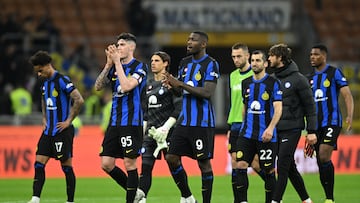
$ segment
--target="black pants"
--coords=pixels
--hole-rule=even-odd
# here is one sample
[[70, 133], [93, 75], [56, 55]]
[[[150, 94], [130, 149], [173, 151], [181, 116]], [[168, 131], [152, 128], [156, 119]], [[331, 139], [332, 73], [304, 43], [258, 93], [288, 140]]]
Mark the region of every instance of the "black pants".
[[294, 154], [298, 143], [301, 136], [301, 130], [297, 128], [296, 130], [278, 131], [278, 144], [279, 142], [278, 151], [278, 159], [277, 163], [278, 179], [275, 187], [275, 191], [273, 194], [273, 200], [279, 202], [281, 201], [286, 188], [287, 184], [288, 177], [299, 195], [303, 201], [309, 197], [307, 192], [302, 178], [299, 172], [298, 172], [294, 158]]

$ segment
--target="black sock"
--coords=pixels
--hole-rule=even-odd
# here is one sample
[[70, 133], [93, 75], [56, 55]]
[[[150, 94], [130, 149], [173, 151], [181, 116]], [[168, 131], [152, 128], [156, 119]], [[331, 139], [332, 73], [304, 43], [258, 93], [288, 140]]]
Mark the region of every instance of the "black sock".
[[35, 196], [40, 197], [45, 180], [45, 165], [39, 162], [35, 162], [34, 166], [35, 170], [35, 173], [33, 183], [33, 196]]
[[142, 171], [140, 177], [139, 188], [147, 195], [150, 189], [152, 182], [152, 171], [153, 167], [149, 165], [145, 164], [142, 164]]
[[181, 196], [186, 198], [187, 197], [191, 196], [192, 194], [188, 185], [187, 175], [185, 171], [182, 166], [183, 165], [180, 165], [176, 168], [170, 168], [171, 173], [174, 180], [181, 193]]
[[265, 172], [265, 191], [266, 203], [271, 203], [272, 199], [272, 197], [274, 190], [276, 182], [275, 173], [276, 172], [274, 172], [270, 174], [266, 174]]
[[260, 169], [260, 171], [254, 170], [261, 178], [264, 182], [265, 181], [265, 177], [266, 175], [263, 169]]
[[202, 192], [203, 202], [206, 203], [210, 203], [211, 201], [212, 189], [214, 177], [213, 178], [213, 173], [211, 170], [210, 172], [202, 173]]
[[115, 166], [113, 170], [109, 172], [109, 174], [120, 186], [126, 190], [127, 188], [127, 176], [121, 169], [116, 166]]
[[128, 171], [127, 172], [128, 174], [127, 185], [126, 202], [129, 203], [133, 203], [136, 193], [138, 186], [139, 179], [137, 169], [134, 170]]
[[73, 169], [73, 167], [69, 166], [62, 166], [62, 169], [65, 175], [66, 179], [66, 185], [67, 197], [68, 197], [67, 201], [70, 202], [74, 202], [74, 195], [75, 191], [76, 179]]
[[232, 169], [232, 173], [231, 178], [232, 187], [234, 198], [234, 202], [239, 202], [239, 195], [236, 189], [237, 182], [236, 184], [237, 177], [236, 174], [236, 169]]
[[330, 159], [330, 161], [323, 163], [320, 167], [320, 171], [319, 169], [321, 183], [322, 185], [326, 195], [326, 199], [330, 199], [332, 200], [334, 199], [333, 195], [334, 181], [334, 167], [332, 162]]
[[247, 169], [238, 169], [236, 170], [237, 176], [237, 182], [236, 189], [239, 195], [239, 200], [240, 202], [244, 201], [247, 202], [247, 192], [249, 184], [248, 180]]

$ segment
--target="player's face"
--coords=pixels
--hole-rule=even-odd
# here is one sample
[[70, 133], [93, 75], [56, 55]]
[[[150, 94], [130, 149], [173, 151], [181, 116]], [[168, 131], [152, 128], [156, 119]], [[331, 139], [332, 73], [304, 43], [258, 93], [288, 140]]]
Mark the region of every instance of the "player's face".
[[153, 55], [151, 58], [151, 71], [154, 73], [158, 73], [165, 72], [167, 64], [167, 62], [164, 62], [160, 56], [158, 55]]
[[132, 48], [133, 42], [131, 41], [127, 41], [123, 39], [121, 39], [116, 43], [117, 49], [120, 55], [120, 59], [122, 60], [126, 58], [130, 55]]
[[263, 71], [264, 71], [268, 64], [266, 63], [268, 62], [263, 60], [263, 55], [261, 54], [252, 54], [251, 59], [251, 67], [254, 73], [257, 74]]
[[325, 64], [325, 58], [324, 54], [320, 51], [321, 50], [317, 48], [313, 48], [310, 53], [310, 60], [311, 66], [316, 68], [324, 64]]
[[270, 64], [269, 64], [271, 68], [280, 68], [282, 66], [281, 57], [277, 57], [276, 55], [269, 55], [268, 60]]
[[241, 68], [239, 69], [244, 70], [248, 67], [245, 67], [249, 59], [249, 53], [244, 51], [244, 50], [240, 48], [241, 49], [232, 49], [232, 57], [234, 64], [236, 68]]
[[50, 64], [44, 66], [36, 65], [38, 66], [34, 66], [34, 70], [35, 72], [38, 76], [39, 77], [45, 79], [46, 79], [50, 78], [52, 74], [50, 73], [52, 73], [51, 70]]
[[203, 49], [202, 44], [203, 46], [203, 40], [202, 40], [200, 35], [199, 34], [191, 33], [188, 38], [187, 45], [187, 54], [191, 54], [193, 55], [198, 53]]

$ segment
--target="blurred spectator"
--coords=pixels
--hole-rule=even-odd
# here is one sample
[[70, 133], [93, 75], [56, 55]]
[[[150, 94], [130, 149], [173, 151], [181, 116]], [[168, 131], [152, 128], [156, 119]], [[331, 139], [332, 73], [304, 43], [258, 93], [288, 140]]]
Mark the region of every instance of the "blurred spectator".
[[103, 108], [102, 109], [101, 118], [101, 122], [100, 126], [101, 130], [105, 133], [106, 130], [109, 124], [110, 117], [111, 113], [112, 101], [112, 92], [108, 89], [106, 89], [102, 97], [102, 101], [104, 104]]
[[30, 92], [26, 89], [25, 89], [21, 83], [22, 82], [19, 82], [15, 89], [13, 89], [10, 93], [11, 109], [14, 115], [28, 115], [32, 113], [32, 97]]
[[96, 91], [95, 92], [93, 88], [91, 89], [86, 89], [85, 93], [84, 94], [85, 99], [84, 106], [84, 114], [86, 117], [90, 117], [101, 114], [101, 110], [102, 106], [100, 96], [102, 94]]
[[156, 16], [152, 11], [150, 8], [143, 8], [142, 4], [142, 0], [130, 0], [129, 4], [129, 8], [127, 12], [127, 17], [131, 32], [135, 35], [139, 37], [144, 36], [152, 36], [155, 31], [156, 19], [157, 21]]

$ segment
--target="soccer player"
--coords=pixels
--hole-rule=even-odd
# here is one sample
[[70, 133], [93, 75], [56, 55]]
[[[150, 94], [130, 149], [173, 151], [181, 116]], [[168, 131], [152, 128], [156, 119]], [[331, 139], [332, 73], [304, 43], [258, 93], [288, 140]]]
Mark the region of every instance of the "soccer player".
[[311, 89], [308, 80], [300, 73], [296, 64], [291, 58], [291, 49], [285, 44], [276, 44], [271, 47], [269, 51], [269, 55], [268, 59], [272, 68], [274, 67], [275, 75], [281, 82], [281, 89], [283, 93], [283, 109], [281, 118], [277, 126], [278, 136], [278, 156], [277, 167], [278, 177], [273, 195], [273, 203], [279, 203], [282, 198], [286, 188], [288, 177], [303, 202], [304, 203], [310, 203], [312, 202], [306, 190], [304, 182], [296, 167], [294, 156], [295, 151], [305, 125], [304, 116], [306, 117], [307, 125], [307, 134], [306, 139], [309, 144], [315, 144], [317, 140], [315, 135], [316, 127], [316, 113], [314, 101], [309, 99], [312, 95]]
[[164, 78], [164, 73], [170, 69], [170, 56], [164, 52], [158, 51], [153, 54], [151, 58], [151, 70], [155, 78], [148, 80], [146, 88], [146, 105], [144, 113], [144, 127], [145, 133], [142, 151], [142, 171], [140, 177], [139, 188], [146, 196], [139, 202], [144, 203], [146, 202], [146, 198], [150, 189], [152, 181], [152, 172], [156, 159], [161, 159], [161, 151], [166, 155], [167, 141], [171, 136], [172, 127], [173, 127], [180, 113], [182, 105], [181, 97], [174, 95], [172, 91], [162, 85], [162, 81]]
[[[241, 81], [253, 75], [253, 72], [250, 65], [249, 60], [250, 56], [248, 46], [240, 43], [237, 43], [232, 46], [232, 51], [231, 55], [235, 66], [235, 70], [231, 72], [229, 80], [230, 94], [230, 109], [227, 122], [229, 125], [229, 130], [227, 131], [228, 143], [228, 149], [231, 156], [232, 173], [231, 180], [234, 198], [234, 202], [238, 202], [239, 195], [236, 189], [236, 171], [237, 167], [236, 156], [236, 143], [242, 123], [243, 119], [242, 115], [243, 107], [243, 99], [241, 93], [242, 88]], [[263, 171], [260, 171], [260, 167], [258, 163], [258, 156], [256, 155], [255, 161], [252, 162], [251, 165], [258, 174], [264, 179], [264, 175]]]
[[[104, 68], [96, 80], [95, 85], [95, 90], [102, 90], [109, 82], [113, 93], [110, 119], [108, 128], [105, 134], [100, 152], [102, 169], [114, 179], [120, 186], [126, 190], [126, 202], [129, 203], [137, 202], [141, 199], [143, 194], [138, 193], [135, 201], [139, 180], [136, 162], [138, 156], [139, 156], [143, 138], [143, 112], [141, 104], [141, 96], [146, 84], [147, 70], [147, 65], [134, 58], [134, 53], [136, 46], [136, 37], [130, 33], [122, 33], [117, 38], [116, 44], [109, 45], [105, 51], [107, 59]], [[117, 157], [123, 159], [123, 161], [127, 174], [114, 164]]]
[[179, 118], [179, 122], [173, 132], [166, 158], [170, 168], [171, 173], [175, 182], [181, 193], [181, 198], [180, 202], [194, 203], [196, 201], [190, 190], [187, 179], [186, 173], [181, 162], [181, 156], [187, 156], [196, 160], [200, 169], [202, 178], [202, 195], [204, 203], [209, 203], [211, 199], [213, 180], [213, 173], [210, 159], [212, 159], [214, 150], [215, 118], [214, 109], [210, 99], [214, 93], [219, 75], [219, 67], [218, 62], [206, 53], [206, 49], [208, 42], [208, 35], [200, 30], [190, 33], [187, 42], [187, 52], [189, 56], [182, 59], [179, 66], [179, 70], [178, 79], [167, 73], [164, 83], [172, 88], [176, 93], [183, 92], [182, 109]]
[[338, 101], [339, 92], [343, 96], [347, 112], [346, 117], [347, 131], [351, 130], [353, 117], [354, 105], [353, 98], [348, 83], [341, 70], [332, 66], [327, 63], [328, 48], [324, 45], [320, 44], [312, 47], [310, 55], [311, 66], [316, 70], [310, 82], [311, 87], [312, 86], [314, 100], [316, 105], [318, 129], [316, 133], [318, 141], [315, 146], [320, 177], [320, 180], [326, 196], [326, 200], [325, 203], [334, 203], [334, 166], [331, 160], [332, 151], [337, 149], [337, 140], [341, 130], [343, 121]]
[[74, 129], [72, 122], [79, 113], [84, 101], [82, 96], [67, 76], [60, 74], [51, 64], [52, 60], [51, 56], [45, 51], [37, 51], [29, 60], [38, 76], [41, 81], [41, 91], [42, 95], [41, 99], [43, 132], [37, 145], [36, 158], [34, 166], [35, 172], [33, 186], [33, 193], [32, 198], [28, 203], [39, 203], [41, 192], [43, 188], [45, 180], [45, 167], [50, 158], [54, 158], [60, 162], [66, 179], [67, 203], [74, 202], [74, 198], [76, 179], [72, 166], [73, 148]]
[[242, 96], [244, 105], [243, 109], [244, 119], [237, 142], [236, 151], [236, 158], [238, 170], [236, 171], [237, 175], [237, 179], [235, 187], [238, 193], [238, 199], [234, 202], [247, 203], [247, 192], [249, 184], [248, 180], [247, 169], [253, 160], [254, 155], [259, 153], [259, 161], [261, 169], [265, 172], [265, 185], [266, 203], [270, 203], [276, 180], [275, 175], [275, 161], [277, 149], [277, 136], [275, 127], [281, 116], [282, 112], [282, 93], [280, 89], [280, 82], [276, 79], [266, 73], [265, 70], [268, 65], [266, 55], [263, 51], [255, 50], [251, 56], [251, 65], [254, 75], [242, 81]]

